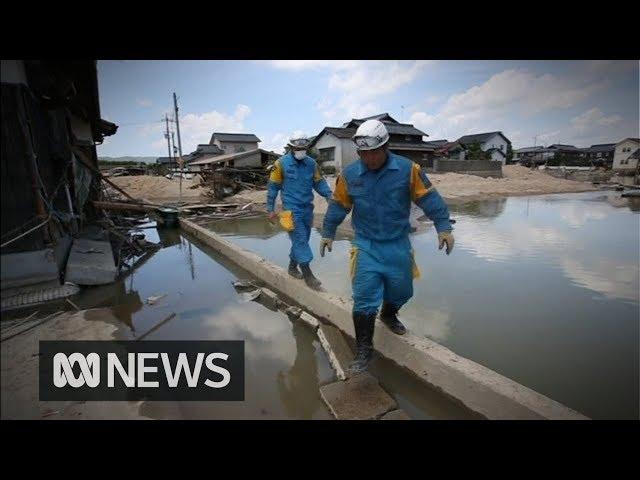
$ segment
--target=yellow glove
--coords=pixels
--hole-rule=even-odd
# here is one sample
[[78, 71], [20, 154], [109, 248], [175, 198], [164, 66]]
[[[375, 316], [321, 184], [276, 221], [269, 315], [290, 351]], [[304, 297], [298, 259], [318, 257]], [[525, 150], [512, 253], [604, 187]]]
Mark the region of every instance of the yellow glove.
[[326, 238], [322, 238], [320, 242], [320, 253], [321, 257], [324, 257], [325, 252], [325, 248], [327, 248], [330, 253], [332, 250], [333, 239]]
[[438, 233], [439, 247], [440, 251], [446, 243], [447, 248], [446, 249], [446, 254], [449, 255], [453, 249], [454, 243], [454, 237], [450, 231], [445, 231]]

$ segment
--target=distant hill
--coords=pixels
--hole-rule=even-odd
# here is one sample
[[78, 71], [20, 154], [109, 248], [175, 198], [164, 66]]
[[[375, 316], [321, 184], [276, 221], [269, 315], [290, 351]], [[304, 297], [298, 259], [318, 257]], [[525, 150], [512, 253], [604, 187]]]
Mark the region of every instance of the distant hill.
[[158, 157], [136, 156], [112, 157], [107, 157], [99, 156], [97, 160], [104, 162], [136, 162], [151, 163], [155, 163]]

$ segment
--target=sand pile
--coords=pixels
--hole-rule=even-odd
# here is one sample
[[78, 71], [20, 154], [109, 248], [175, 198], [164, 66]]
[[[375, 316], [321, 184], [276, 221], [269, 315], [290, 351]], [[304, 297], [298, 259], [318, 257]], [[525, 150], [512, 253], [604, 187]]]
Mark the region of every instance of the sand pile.
[[[597, 189], [591, 183], [568, 180], [557, 178], [540, 171], [514, 165], [503, 166], [503, 178], [485, 178], [477, 176], [453, 173], [437, 174], [427, 174], [430, 180], [444, 198], [451, 203], [459, 203], [467, 201], [480, 200], [490, 197], [499, 196], [525, 195], [587, 191]], [[266, 202], [266, 191], [241, 191], [236, 197], [232, 197], [227, 201], [246, 201]], [[315, 194], [315, 212], [326, 212], [326, 201]], [[325, 176], [332, 191], [335, 185], [335, 176]]]
[[[161, 199], [165, 200], [168, 199], [177, 200], [180, 195], [180, 178], [169, 179], [163, 176], [142, 175], [138, 176], [122, 176], [109, 179], [121, 188], [134, 198], [141, 199], [146, 199], [152, 201]], [[198, 200], [201, 194], [206, 190], [202, 188], [191, 189], [190, 187], [200, 184], [200, 177], [198, 175], [192, 179], [182, 179], [182, 198], [186, 200]]]

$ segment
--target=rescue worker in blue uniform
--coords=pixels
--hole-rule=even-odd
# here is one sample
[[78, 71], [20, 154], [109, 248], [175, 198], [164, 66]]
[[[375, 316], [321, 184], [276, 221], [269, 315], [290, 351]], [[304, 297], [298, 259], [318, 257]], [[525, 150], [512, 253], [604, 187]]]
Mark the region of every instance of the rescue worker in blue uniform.
[[329, 202], [332, 193], [315, 160], [307, 155], [307, 150], [311, 141], [305, 137], [291, 139], [288, 144], [290, 151], [275, 162], [269, 178], [267, 196], [267, 209], [270, 221], [274, 222], [278, 215], [274, 210], [276, 197], [280, 190], [284, 210], [281, 215], [290, 213], [293, 225], [289, 225], [289, 235], [292, 243], [288, 273], [296, 278], [303, 278], [308, 286], [315, 289], [319, 289], [321, 283], [313, 274], [309, 265], [313, 257], [309, 242], [310, 234], [313, 223], [313, 208], [314, 190]]
[[417, 204], [434, 223], [438, 236], [440, 250], [446, 244], [446, 254], [450, 254], [454, 244], [448, 208], [419, 165], [408, 159], [388, 151], [389, 134], [383, 123], [377, 120], [366, 120], [357, 130], [353, 138], [360, 158], [346, 167], [337, 179], [333, 197], [324, 219], [320, 253], [323, 257], [326, 249], [331, 250], [337, 227], [351, 210], [355, 237], [352, 243], [350, 265], [353, 300], [353, 319], [356, 336], [357, 353], [351, 368], [352, 373], [358, 373], [366, 369], [372, 354], [375, 320], [381, 303], [380, 319], [395, 333], [402, 335], [407, 330], [397, 317], [398, 310], [413, 296], [413, 279], [419, 275], [409, 237], [410, 227], [409, 216], [412, 201]]

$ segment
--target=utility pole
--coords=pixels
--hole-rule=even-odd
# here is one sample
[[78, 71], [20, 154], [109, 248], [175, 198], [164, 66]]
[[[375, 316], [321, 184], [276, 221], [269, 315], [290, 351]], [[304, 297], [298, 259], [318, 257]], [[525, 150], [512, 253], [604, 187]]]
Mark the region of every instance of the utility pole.
[[177, 134], [178, 138], [178, 151], [180, 158], [182, 157], [181, 140], [180, 132], [179, 127], [179, 119], [178, 110], [177, 97], [175, 93], [176, 92], [173, 93], [174, 105], [175, 117]]
[[173, 163], [172, 162], [171, 148], [170, 141], [168, 121], [168, 116], [169, 115], [165, 114], [165, 118], [166, 128], [165, 137], [167, 140], [168, 152], [169, 160], [169, 164]]
[[176, 155], [176, 151], [174, 133], [175, 132], [171, 131], [171, 135], [173, 154], [174, 152], [174, 158], [177, 158], [178, 169], [179, 173], [179, 201], [181, 204], [182, 188], [182, 180], [183, 172], [182, 157], [177, 157]]

